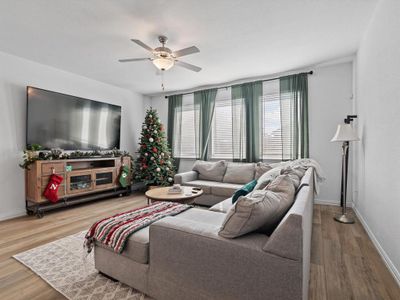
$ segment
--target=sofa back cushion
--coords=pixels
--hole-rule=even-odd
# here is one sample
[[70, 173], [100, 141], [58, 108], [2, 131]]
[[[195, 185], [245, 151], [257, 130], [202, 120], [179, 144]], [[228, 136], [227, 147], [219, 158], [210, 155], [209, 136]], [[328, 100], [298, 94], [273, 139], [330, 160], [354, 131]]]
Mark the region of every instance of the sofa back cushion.
[[223, 179], [223, 182], [227, 183], [231, 183], [244, 184], [249, 182], [253, 180], [254, 179], [255, 169], [255, 164], [253, 163], [228, 163], [227, 166], [226, 172]]
[[269, 164], [262, 162], [258, 162], [255, 167], [255, 175], [254, 179], [258, 180], [262, 175], [268, 171], [270, 171], [273, 167]]
[[226, 169], [227, 166], [226, 161], [223, 160], [215, 162], [212, 162], [197, 160], [194, 165], [192, 169], [193, 171], [197, 171], [199, 174], [199, 179], [202, 180], [206, 180], [222, 182]]
[[240, 197], [238, 201], [231, 207], [227, 214], [218, 235], [227, 238], [233, 238], [238, 237], [250, 232], [259, 231], [267, 234], [271, 233], [293, 203], [294, 197], [294, 186], [288, 175], [280, 175], [267, 187], [269, 189], [252, 191], [249, 195]]

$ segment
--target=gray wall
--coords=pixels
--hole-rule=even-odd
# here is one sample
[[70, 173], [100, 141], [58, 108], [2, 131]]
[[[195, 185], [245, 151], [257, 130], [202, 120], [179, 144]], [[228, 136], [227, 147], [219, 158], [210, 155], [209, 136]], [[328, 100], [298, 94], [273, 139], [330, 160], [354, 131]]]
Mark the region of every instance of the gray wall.
[[0, 184], [1, 195], [0, 206], [0, 220], [24, 214], [25, 210], [24, 171], [17, 166], [22, 160], [22, 152], [25, 147], [26, 115], [26, 86], [29, 85], [106, 102], [122, 105], [121, 149], [132, 152], [136, 151], [142, 121], [144, 117], [143, 108], [143, 99], [141, 95], [87, 78], [63, 71], [14, 56], [6, 54], [0, 52], [0, 64], [1, 68], [0, 77]]
[[[353, 102], [352, 98], [353, 90], [353, 66], [352, 62], [346, 62], [344, 63], [333, 63], [310, 67], [304, 70], [311, 69], [315, 71], [313, 75], [309, 76], [309, 93], [310, 137], [310, 156], [318, 161], [322, 166], [326, 174], [327, 180], [321, 186], [321, 191], [316, 200], [324, 203], [335, 204], [340, 203], [341, 145], [337, 143], [331, 143], [330, 140], [335, 133], [337, 124], [343, 121], [345, 116], [352, 113]], [[155, 96], [146, 101], [147, 105], [157, 109], [162, 121], [166, 126], [168, 113], [168, 101], [162, 96]], [[193, 160], [182, 160], [181, 164], [180, 171], [190, 170], [193, 164]], [[351, 188], [349, 188], [349, 199], [351, 202]]]
[[400, 120], [400, 39], [400, 1], [384, 0], [378, 4], [377, 9], [358, 51], [356, 72], [357, 110], [359, 117], [359, 133], [363, 139], [357, 145], [356, 161], [357, 177], [355, 184], [355, 208], [367, 231], [380, 252], [389, 268], [396, 277], [400, 285], [400, 185], [398, 178], [400, 167], [400, 140], [399, 136]]

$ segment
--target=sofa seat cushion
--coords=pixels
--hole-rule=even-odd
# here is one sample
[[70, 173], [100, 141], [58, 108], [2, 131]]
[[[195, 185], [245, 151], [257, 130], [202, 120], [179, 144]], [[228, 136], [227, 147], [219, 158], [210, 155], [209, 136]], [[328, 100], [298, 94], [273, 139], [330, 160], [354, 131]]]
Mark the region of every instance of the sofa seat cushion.
[[255, 171], [255, 164], [253, 163], [229, 163], [228, 162], [226, 171], [222, 181], [225, 183], [244, 184], [249, 182], [253, 180], [254, 179]]
[[232, 196], [235, 192], [237, 190], [241, 188], [243, 186], [240, 184], [235, 184], [203, 180], [196, 180], [188, 182], [187, 182], [182, 185], [189, 186], [193, 186], [202, 188], [204, 193], [207, 194], [212, 194], [218, 196], [228, 197]]
[[[144, 264], [148, 264], [149, 260], [149, 225], [131, 235], [129, 238], [125, 248], [120, 255], [124, 256], [138, 263]], [[223, 222], [225, 218], [225, 214], [206, 210], [197, 208], [192, 208], [172, 217], [173, 218], [178, 218], [187, 219], [196, 222], [200, 224], [205, 224], [214, 225], [219, 228]], [[101, 247], [110, 251], [114, 251], [99, 242], [96, 242], [96, 247]]]
[[190, 186], [202, 188], [204, 194], [211, 194], [211, 188], [210, 183], [211, 185], [212, 181], [202, 180], [195, 180], [193, 181], [186, 182], [181, 184], [184, 186]]
[[[131, 235], [129, 238], [125, 248], [121, 254], [123, 256], [127, 257], [136, 262], [143, 264], [147, 264], [149, 260], [149, 228], [148, 226]], [[101, 243], [96, 241], [96, 246], [104, 248], [110, 251], [114, 251], [110, 248], [109, 248]]]
[[233, 204], [232, 202], [232, 198], [228, 198], [216, 204], [209, 209], [211, 211], [225, 213], [227, 213]]
[[211, 192], [213, 195], [226, 197], [230, 197], [234, 194], [236, 190], [240, 189], [242, 186], [242, 184], [223, 183], [221, 182], [213, 182], [213, 185], [211, 185]]
[[188, 220], [199, 223], [203, 224], [214, 225], [217, 227], [221, 226], [225, 218], [225, 213], [216, 212], [199, 208], [192, 208], [190, 209], [185, 211], [173, 217], [175, 218]]

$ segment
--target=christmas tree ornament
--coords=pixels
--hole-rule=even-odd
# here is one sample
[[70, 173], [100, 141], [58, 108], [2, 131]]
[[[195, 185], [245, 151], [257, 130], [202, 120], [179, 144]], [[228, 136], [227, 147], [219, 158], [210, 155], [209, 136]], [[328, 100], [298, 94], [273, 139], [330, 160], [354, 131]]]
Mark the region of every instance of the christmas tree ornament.
[[162, 156], [166, 155], [162, 152], [161, 155]]
[[150, 159], [153, 161], [155, 158], [152, 156]]
[[157, 134], [157, 130], [154, 130], [153, 133], [156, 134]]
[[147, 151], [146, 153], [144, 153], [145, 156], [149, 156], [148, 155]]
[[168, 180], [170, 182], [174, 181], [173, 180], [173, 178], [169, 177]]
[[149, 138], [149, 142], [151, 143], [155, 141], [154, 140], [153, 138]]
[[156, 171], [159, 172], [162, 170], [158, 167], [157, 169], [156, 167]]

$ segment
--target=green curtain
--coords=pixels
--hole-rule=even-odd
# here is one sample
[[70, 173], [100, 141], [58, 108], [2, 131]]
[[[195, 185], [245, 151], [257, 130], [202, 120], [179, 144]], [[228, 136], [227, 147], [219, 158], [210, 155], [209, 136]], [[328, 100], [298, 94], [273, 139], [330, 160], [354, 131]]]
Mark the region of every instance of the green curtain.
[[217, 89], [208, 89], [210, 90], [205, 90], [194, 92], [194, 102], [195, 108], [199, 108], [199, 131], [196, 135], [196, 149], [197, 147], [196, 155], [198, 159], [207, 160], [208, 158], [208, 148], [211, 132], [211, 128], [215, 107], [215, 100], [217, 92]]
[[[238, 116], [237, 109], [241, 109], [243, 106], [240, 101], [243, 101], [244, 107], [245, 121], [244, 129], [246, 138], [245, 141], [239, 141], [239, 147], [238, 143], [234, 141], [233, 149], [240, 152], [239, 153], [243, 152], [243, 148], [240, 144], [244, 142], [245, 144], [245, 160], [242, 154], [234, 155], [234, 160], [244, 160], [248, 162], [255, 162], [262, 159], [262, 141], [261, 136], [262, 132], [261, 115], [261, 111], [262, 81], [255, 82], [251, 82], [232, 86], [232, 104], [233, 124], [237, 124], [237, 120]], [[242, 139], [233, 126], [233, 137]]]
[[178, 172], [180, 163], [180, 158], [176, 156], [175, 149], [174, 145], [180, 145], [181, 134], [182, 114], [182, 95], [173, 95], [168, 97], [168, 127], [167, 131], [168, 143], [171, 149], [171, 154], [174, 159], [176, 169]]
[[[292, 138], [292, 144], [287, 147], [281, 147], [284, 149], [289, 149], [290, 153], [283, 153], [283, 157], [290, 157], [290, 159], [307, 158], [309, 157], [309, 139], [308, 116], [308, 77], [307, 73], [301, 73], [299, 74], [291, 75], [280, 78], [280, 93], [281, 109], [285, 109], [282, 106], [283, 101], [288, 100], [290, 101], [290, 115], [291, 115], [289, 128], [282, 128], [282, 135], [286, 134], [290, 134]], [[283, 132], [288, 131], [290, 132]]]

